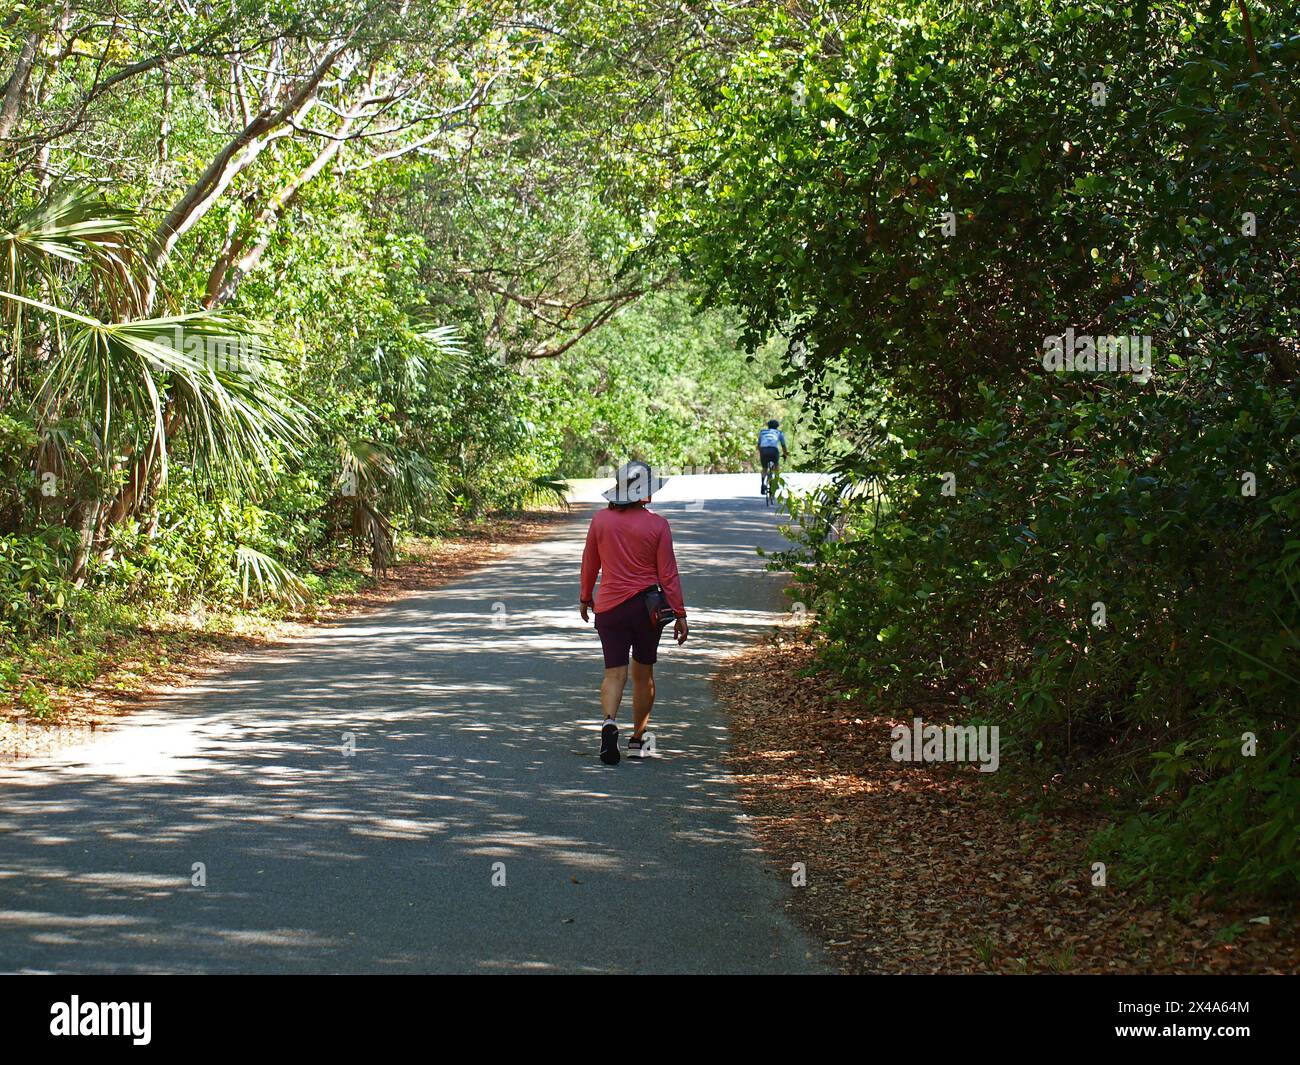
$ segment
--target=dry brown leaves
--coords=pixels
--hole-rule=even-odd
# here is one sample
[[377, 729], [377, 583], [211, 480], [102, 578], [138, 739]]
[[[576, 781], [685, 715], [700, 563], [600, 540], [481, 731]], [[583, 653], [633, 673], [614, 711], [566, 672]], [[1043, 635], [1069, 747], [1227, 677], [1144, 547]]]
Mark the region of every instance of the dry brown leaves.
[[[1037, 812], [1027, 818], [1025, 801], [995, 790], [989, 778], [970, 767], [894, 762], [890, 757], [890, 728], [918, 716], [936, 724], [946, 719], [941, 708], [911, 707], [894, 718], [867, 711], [826, 673], [799, 675], [815, 661], [812, 647], [803, 640], [786, 636], [757, 645], [729, 662], [715, 679], [715, 690], [732, 715], [731, 764], [761, 842], [781, 870], [806, 862], [807, 887], [791, 888], [790, 913], [824, 943], [839, 968], [848, 973], [1292, 973], [1300, 971], [1300, 929], [1296, 914], [1272, 908], [1196, 909], [1183, 918], [1115, 887], [1092, 888], [1088, 839], [1106, 823], [1100, 808], [1081, 802], [1067, 812]], [[1268, 925], [1251, 921], [1268, 915]]]

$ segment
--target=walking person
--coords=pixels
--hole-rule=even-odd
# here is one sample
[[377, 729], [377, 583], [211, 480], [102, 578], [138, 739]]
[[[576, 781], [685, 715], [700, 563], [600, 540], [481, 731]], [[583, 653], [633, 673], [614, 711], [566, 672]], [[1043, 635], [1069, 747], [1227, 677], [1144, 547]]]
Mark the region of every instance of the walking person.
[[594, 608], [596, 629], [601, 641], [605, 668], [600, 693], [603, 714], [600, 759], [609, 766], [619, 763], [617, 715], [629, 673], [629, 651], [633, 686], [633, 732], [628, 744], [629, 756], [640, 757], [648, 753], [652, 741], [645, 732], [655, 698], [653, 671], [659, 640], [669, 612], [674, 616], [674, 635], [679, 646], [687, 640], [688, 626], [669, 524], [664, 517], [647, 509], [653, 495], [667, 480], [656, 477], [648, 463], [628, 462], [617, 470], [616, 486], [603, 494], [610, 504], [592, 517], [583, 554], [580, 583], [580, 612], [584, 623]]

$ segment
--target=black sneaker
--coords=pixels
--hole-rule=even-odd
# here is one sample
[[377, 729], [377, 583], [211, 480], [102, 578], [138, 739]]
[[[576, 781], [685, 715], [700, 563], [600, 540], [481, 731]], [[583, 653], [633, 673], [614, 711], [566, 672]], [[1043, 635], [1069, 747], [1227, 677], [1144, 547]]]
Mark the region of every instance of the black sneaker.
[[621, 759], [618, 744], [618, 728], [613, 720], [606, 720], [602, 728], [602, 735], [600, 755], [601, 761], [608, 765], [617, 765]]

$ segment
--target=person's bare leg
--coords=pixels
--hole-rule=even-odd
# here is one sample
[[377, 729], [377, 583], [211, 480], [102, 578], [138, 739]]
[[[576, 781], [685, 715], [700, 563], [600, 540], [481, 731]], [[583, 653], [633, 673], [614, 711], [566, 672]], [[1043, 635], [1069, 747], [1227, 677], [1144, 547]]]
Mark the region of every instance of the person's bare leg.
[[606, 668], [600, 689], [602, 709], [606, 718], [616, 718], [628, 675], [628, 666]]
[[655, 695], [655, 687], [653, 673], [653, 665], [647, 665], [633, 660], [631, 664], [631, 674], [633, 682], [633, 719], [634, 729], [633, 738], [638, 738], [643, 734], [653, 707]]

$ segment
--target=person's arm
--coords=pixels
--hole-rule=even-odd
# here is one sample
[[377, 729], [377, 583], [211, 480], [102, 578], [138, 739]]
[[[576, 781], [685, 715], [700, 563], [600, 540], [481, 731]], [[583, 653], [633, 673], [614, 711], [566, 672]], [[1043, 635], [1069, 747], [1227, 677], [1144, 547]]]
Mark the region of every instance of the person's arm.
[[676, 641], [679, 645], [685, 642], [688, 636], [689, 629], [686, 617], [686, 610], [673, 546], [670, 525], [665, 521], [657, 547], [657, 571], [660, 584], [670, 605], [677, 617], [674, 626], [674, 633]]
[[589, 527], [582, 558], [580, 582], [580, 610], [583, 621], [588, 620], [588, 609], [594, 607], [594, 590], [600, 567], [600, 556], [595, 534], [595, 523], [594, 519]]
[[783, 459], [788, 459], [788, 450], [786, 440], [784, 433], [779, 431], [779, 436], [781, 443], [782, 453]]
[[672, 539], [671, 529], [665, 521], [657, 546], [657, 571], [659, 580], [669, 604], [677, 615], [684, 617], [686, 612]]

